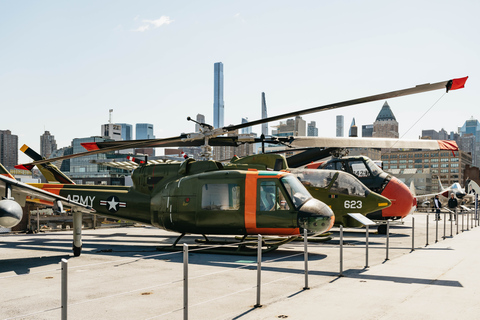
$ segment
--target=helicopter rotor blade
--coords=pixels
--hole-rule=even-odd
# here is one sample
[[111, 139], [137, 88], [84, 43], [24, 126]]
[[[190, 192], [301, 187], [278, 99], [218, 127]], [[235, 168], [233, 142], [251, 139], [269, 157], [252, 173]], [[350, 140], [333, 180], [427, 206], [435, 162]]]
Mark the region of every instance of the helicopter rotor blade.
[[[82, 144], [87, 150], [86, 152], [78, 153], [70, 155], [66, 155], [54, 158], [43, 159], [24, 164], [24, 166], [28, 166], [69, 159], [103, 153], [126, 149], [139, 148], [170, 147], [189, 147], [200, 146], [204, 144], [204, 139], [187, 139], [187, 135], [183, 134], [181, 136], [161, 139], [148, 139], [138, 140], [118, 141], [96, 142], [91, 142]], [[261, 141], [260, 138], [248, 137], [242, 138], [239, 136], [222, 136], [209, 139], [209, 144], [212, 146], [238, 146], [244, 143], [256, 143]], [[273, 137], [266, 141], [270, 144], [287, 143], [291, 142], [289, 138], [281, 138]]]
[[312, 113], [340, 108], [343, 107], [361, 104], [390, 98], [403, 96], [425, 92], [441, 89], [452, 90], [463, 88], [468, 77], [464, 77], [440, 82], [432, 84], [426, 84], [418, 85], [414, 87], [366, 97], [325, 105], [297, 111], [248, 122], [242, 124], [223, 127], [224, 131], [231, 131], [243, 128], [270, 122]]
[[156, 147], [185, 146], [196, 146], [204, 144], [207, 137], [209, 145], [213, 146], [218, 145], [224, 145], [225, 139], [236, 140], [231, 137], [217, 137], [226, 133], [239, 129], [269, 122], [311, 113], [329, 110], [358, 104], [424, 92], [446, 88], [447, 91], [463, 88], [468, 77], [464, 77], [436, 83], [419, 85], [411, 88], [365, 97], [297, 111], [257, 120], [242, 124], [228, 126], [216, 129], [207, 130], [203, 133], [198, 133], [182, 134], [177, 137], [158, 139], [153, 139], [126, 141], [98, 142], [82, 144], [88, 151], [54, 158], [35, 161], [23, 165], [33, 165], [91, 155], [113, 151], [135, 148]]
[[22, 164], [25, 166], [41, 164], [49, 162], [52, 162], [80, 157], [109, 152], [114, 151], [126, 149], [137, 148], [143, 148], [150, 144], [154, 141], [158, 147], [171, 144], [176, 145], [184, 138], [184, 135], [180, 135], [182, 136], [160, 139], [151, 139], [141, 140], [138, 143], [136, 140], [122, 141], [112, 141], [112, 145], [105, 146], [104, 148], [96, 147], [95, 146], [96, 143], [87, 143], [87, 150], [89, 151], [79, 153], [52, 158], [39, 160], [31, 162], [32, 163]]

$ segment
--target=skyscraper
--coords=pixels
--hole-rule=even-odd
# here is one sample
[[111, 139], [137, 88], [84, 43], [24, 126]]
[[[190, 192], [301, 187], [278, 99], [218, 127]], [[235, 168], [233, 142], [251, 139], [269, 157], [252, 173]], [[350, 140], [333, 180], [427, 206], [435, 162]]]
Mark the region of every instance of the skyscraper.
[[344, 116], [342, 115], [337, 115], [336, 118], [336, 137], [343, 137], [344, 135]]
[[[137, 140], [144, 139], [154, 139], [155, 137], [153, 133], [153, 124], [143, 123], [140, 123], [136, 124], [136, 138]], [[144, 154], [148, 154], [150, 156], [155, 156], [155, 148], [136, 148], [136, 153]]]
[[55, 139], [53, 135], [51, 135], [49, 131], [45, 131], [43, 135], [40, 136], [40, 155], [46, 158], [49, 158], [52, 153], [56, 150], [57, 150], [57, 145]]
[[[261, 118], [263, 119], [268, 117], [267, 114], [267, 110], [265, 94], [266, 93], [262, 92], [262, 114]], [[267, 123], [263, 123], [262, 126], [262, 134], [266, 136], [268, 135], [268, 125]]]
[[215, 128], [220, 128], [224, 126], [224, 85], [223, 66], [223, 62], [218, 62], [214, 64], [214, 122], [213, 124]]
[[355, 118], [353, 118], [352, 121], [351, 125], [349, 129], [349, 137], [357, 137], [358, 135], [358, 129], [355, 123]]
[[109, 119], [107, 124], [103, 124], [101, 127], [101, 133], [100, 135], [116, 141], [122, 140], [122, 129], [121, 125], [112, 123], [112, 114], [114, 110], [113, 109], [109, 109]]
[[[472, 164], [478, 167], [480, 164], [480, 122], [472, 117], [468, 120], [467, 120], [461, 128], [459, 128], [459, 132], [462, 138], [467, 138], [462, 140], [469, 141], [467, 137], [472, 136], [475, 138], [470, 138], [471, 144], [472, 144], [470, 152], [472, 153]], [[463, 146], [465, 143], [462, 141]]]
[[[251, 134], [252, 132], [252, 127], [245, 127], [247, 128], [242, 128], [242, 134]], [[245, 124], [243, 123], [248, 123], [248, 118], [242, 118], [242, 122], [240, 123]]]
[[122, 140], [122, 128], [120, 124], [106, 123], [108, 124], [101, 125], [101, 136], [103, 136], [112, 139], [116, 141]]
[[372, 137], [373, 131], [373, 124], [370, 124], [366, 125], [362, 125], [362, 137]]
[[316, 126], [316, 122], [314, 121], [312, 121], [308, 124], [307, 129], [307, 136], [313, 136], [317, 137], [318, 135], [318, 128]]
[[374, 123], [373, 124], [373, 130], [372, 137], [395, 138], [399, 138], [399, 125], [391, 109], [387, 102], [385, 102]]
[[121, 126], [121, 139], [124, 140], [132, 140], [133, 138], [133, 127], [131, 124], [123, 123], [121, 123], [117, 124]]
[[12, 135], [10, 130], [0, 130], [0, 161], [5, 167], [14, 169], [12, 168], [18, 164], [18, 135]]
[[136, 138], [137, 140], [144, 139], [154, 139], [155, 137], [153, 133], [153, 124], [143, 123], [137, 123], [136, 126]]

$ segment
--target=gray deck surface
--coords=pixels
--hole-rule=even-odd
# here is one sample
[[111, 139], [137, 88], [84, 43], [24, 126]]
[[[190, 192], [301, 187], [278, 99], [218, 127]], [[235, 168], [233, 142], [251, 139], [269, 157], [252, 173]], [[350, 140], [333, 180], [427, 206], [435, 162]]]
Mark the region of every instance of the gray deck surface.
[[[339, 265], [338, 228], [333, 228], [334, 240], [324, 243], [309, 243], [309, 290], [302, 290], [305, 283], [303, 253], [303, 242], [290, 242], [278, 250], [264, 255], [262, 265], [261, 308], [253, 308], [256, 301], [256, 257], [191, 253], [189, 257], [189, 319], [319, 319], [324, 317], [339, 319], [474, 319], [480, 318], [480, 227], [456, 234], [456, 225], [451, 238], [449, 220], [446, 228], [447, 238], [443, 240], [443, 219], [439, 225], [439, 242], [435, 244], [435, 227], [433, 215], [429, 216], [429, 246], [426, 246], [426, 214], [415, 212], [415, 251], [411, 252], [412, 216], [405, 218], [405, 224], [391, 227], [389, 256], [390, 260], [386, 261], [385, 236], [370, 233], [369, 269], [365, 269], [365, 229], [345, 229], [344, 266], [344, 277], [338, 277]], [[183, 272], [182, 253], [167, 253], [156, 251], [158, 245], [173, 243], [177, 235], [151, 227], [131, 227], [90, 230], [83, 230], [83, 254], [79, 257], [73, 257], [71, 251], [72, 235], [69, 231], [24, 235], [0, 235], [0, 319], [60, 319], [60, 305], [61, 281], [59, 263], [62, 258], [68, 259], [68, 319], [183, 319]], [[181, 240], [193, 245], [197, 236], [189, 236]]]

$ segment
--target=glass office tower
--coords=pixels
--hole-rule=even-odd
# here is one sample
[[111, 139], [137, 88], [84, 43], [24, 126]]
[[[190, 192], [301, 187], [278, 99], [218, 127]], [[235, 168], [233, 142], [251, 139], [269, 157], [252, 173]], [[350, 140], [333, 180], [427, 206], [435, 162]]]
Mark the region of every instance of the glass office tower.
[[223, 62], [218, 62], [214, 64], [214, 124], [213, 124], [215, 128], [220, 128], [224, 126], [224, 99], [223, 94], [224, 94], [223, 71]]
[[143, 123], [137, 123], [136, 126], [136, 140], [145, 139], [153, 139], [155, 138], [153, 128], [153, 124]]

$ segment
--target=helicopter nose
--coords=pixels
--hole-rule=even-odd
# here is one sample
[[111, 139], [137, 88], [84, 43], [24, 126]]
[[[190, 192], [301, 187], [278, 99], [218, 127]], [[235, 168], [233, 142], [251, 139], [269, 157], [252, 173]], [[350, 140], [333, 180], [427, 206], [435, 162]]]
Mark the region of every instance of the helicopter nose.
[[382, 192], [382, 196], [386, 197], [391, 200], [392, 205], [387, 208], [382, 210], [382, 216], [385, 218], [403, 218], [412, 212], [412, 209], [414, 205], [414, 198], [411, 192], [407, 186], [397, 178], [393, 177]]
[[299, 211], [298, 221], [300, 227], [306, 229], [308, 233], [320, 234], [326, 232], [333, 226], [335, 218], [333, 211], [324, 203], [316, 199], [312, 198], [303, 204]]
[[362, 205], [365, 210], [373, 211], [385, 209], [391, 206], [392, 202], [388, 198], [377, 193], [372, 191], [366, 193], [367, 198]]

